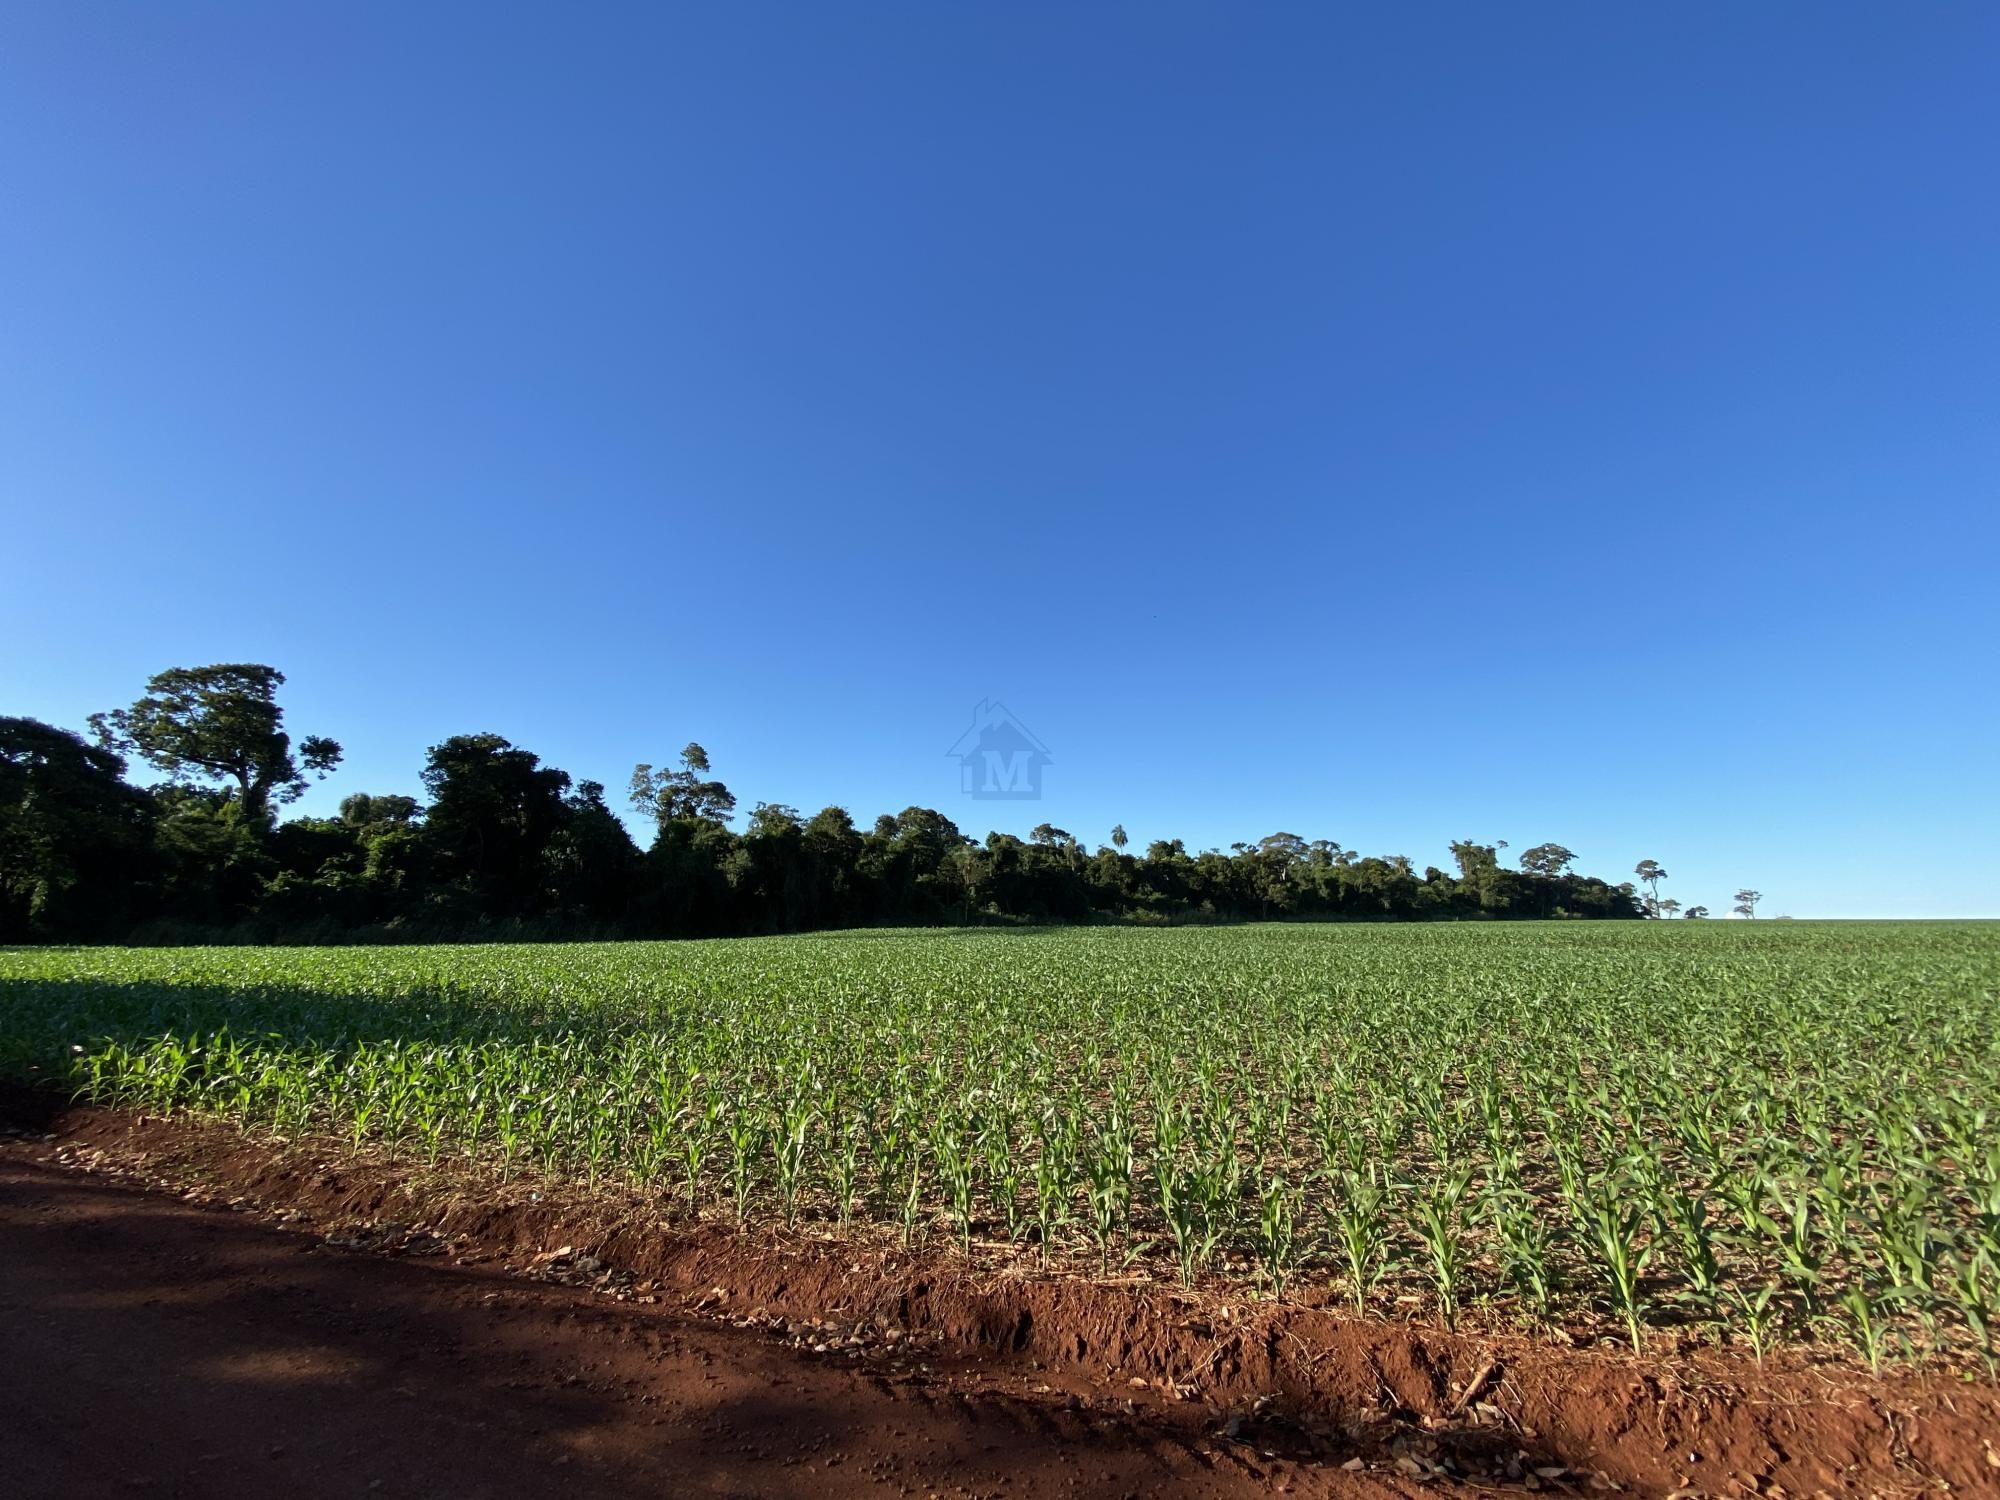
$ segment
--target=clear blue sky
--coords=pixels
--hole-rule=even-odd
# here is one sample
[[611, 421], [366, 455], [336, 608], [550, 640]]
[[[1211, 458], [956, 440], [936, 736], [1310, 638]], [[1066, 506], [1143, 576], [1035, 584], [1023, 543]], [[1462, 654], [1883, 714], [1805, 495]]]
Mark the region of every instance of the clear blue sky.
[[[652, 6], [38, 4], [0, 18], [0, 709], [77, 727], [167, 665], [261, 659], [284, 669], [292, 729], [342, 739], [348, 764], [301, 806], [326, 811], [347, 790], [414, 790], [426, 744], [489, 728], [611, 788], [698, 738], [740, 797], [875, 813], [928, 802], [977, 832], [1050, 820], [1096, 843], [1111, 826], [1217, 846], [1281, 829], [1443, 865], [1451, 836], [1561, 841], [1613, 878], [1656, 856], [1680, 899], [1722, 909], [1739, 883], [1796, 915], [2000, 914], [2000, 682], [2000, 9], [1989, 4], [1709, 6], [750, 5]], [[1054, 752], [1041, 805], [968, 802], [944, 753], [986, 695], [1005, 700]]]

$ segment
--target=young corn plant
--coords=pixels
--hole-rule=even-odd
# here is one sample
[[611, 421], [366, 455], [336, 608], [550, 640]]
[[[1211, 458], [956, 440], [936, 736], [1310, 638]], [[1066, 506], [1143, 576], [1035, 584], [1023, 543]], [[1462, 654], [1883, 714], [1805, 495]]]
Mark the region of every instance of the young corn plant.
[[1206, 1228], [1205, 1216], [1197, 1195], [1193, 1168], [1164, 1158], [1154, 1161], [1155, 1184], [1162, 1213], [1174, 1246], [1183, 1286], [1192, 1286]]
[[1724, 1275], [1717, 1255], [1715, 1229], [1709, 1214], [1707, 1193], [1699, 1188], [1688, 1188], [1661, 1173], [1649, 1174], [1645, 1188], [1661, 1239], [1673, 1246], [1695, 1303], [1704, 1310], [1712, 1310], [1720, 1293]]
[[1296, 1227], [1296, 1192], [1288, 1186], [1281, 1174], [1273, 1174], [1264, 1181], [1258, 1198], [1259, 1212], [1256, 1240], [1258, 1267], [1273, 1300], [1282, 1300], [1297, 1263], [1299, 1248]]
[[587, 1112], [579, 1131], [587, 1185], [594, 1187], [613, 1159], [617, 1141], [617, 1118], [613, 1101], [601, 1097]]
[[[1345, 1100], [1323, 1086], [1314, 1093], [1309, 1112], [1312, 1135], [1318, 1146], [1322, 1171], [1331, 1174], [1348, 1165], [1359, 1165], [1351, 1161], [1349, 1144], [1350, 1124], [1345, 1108]], [[1365, 1148], [1361, 1154], [1365, 1163]]]
[[481, 1088], [472, 1100], [460, 1138], [460, 1145], [463, 1156], [470, 1160], [478, 1160], [483, 1140], [485, 1124], [491, 1109], [490, 1093]]
[[433, 1094], [424, 1097], [419, 1103], [415, 1113], [417, 1132], [426, 1165], [434, 1167], [442, 1152], [448, 1120], [445, 1100], [440, 1096]]
[[925, 1179], [926, 1154], [917, 1103], [914, 1094], [897, 1094], [870, 1122], [871, 1155], [876, 1169], [876, 1187], [881, 1213], [899, 1225], [904, 1247], [914, 1244], [920, 1223]]
[[1615, 1309], [1624, 1317], [1634, 1353], [1642, 1352], [1638, 1284], [1653, 1251], [1653, 1243], [1640, 1239], [1647, 1218], [1628, 1178], [1606, 1174], [1580, 1184], [1571, 1204], [1585, 1243], [1595, 1256], [1609, 1284]]
[[523, 1149], [524, 1137], [521, 1120], [522, 1114], [522, 1102], [518, 1097], [506, 1099], [501, 1105], [495, 1120], [495, 1141], [499, 1154], [500, 1178], [503, 1183], [510, 1181]]
[[1824, 1244], [1817, 1219], [1822, 1202], [1811, 1181], [1773, 1178], [1768, 1185], [1770, 1201], [1779, 1212], [1763, 1219], [1768, 1233], [1772, 1235], [1785, 1278], [1800, 1295], [1808, 1320], [1816, 1318], [1823, 1312]]
[[766, 1132], [766, 1124], [760, 1112], [752, 1106], [739, 1102], [729, 1113], [726, 1125], [726, 1135], [730, 1150], [729, 1176], [736, 1220], [739, 1227], [748, 1223], [750, 1199], [755, 1185], [755, 1167]]
[[912, 1147], [912, 1131], [901, 1109], [891, 1107], [882, 1113], [871, 1112], [863, 1119], [869, 1142], [869, 1156], [875, 1170], [874, 1194], [877, 1212], [886, 1218], [897, 1215], [906, 1175], [903, 1164]]
[[359, 1151], [367, 1137], [373, 1121], [376, 1104], [373, 1096], [356, 1099], [350, 1117], [350, 1142], [353, 1149]]
[[1390, 1240], [1386, 1207], [1388, 1192], [1378, 1170], [1371, 1164], [1363, 1171], [1343, 1169], [1331, 1185], [1324, 1212], [1338, 1251], [1356, 1317], [1366, 1317], [1368, 1297], [1386, 1269], [1389, 1256]]
[[1923, 1328], [1926, 1348], [1934, 1349], [1939, 1344], [1937, 1287], [1942, 1279], [1946, 1246], [1933, 1217], [1928, 1185], [1920, 1181], [1907, 1185], [1900, 1193], [1881, 1183], [1869, 1185], [1860, 1218], [1876, 1273], [1896, 1303], [1912, 1307]]
[[1724, 1290], [1752, 1346], [1757, 1363], [1761, 1368], [1782, 1314], [1782, 1304], [1777, 1298], [1783, 1283], [1773, 1281], [1764, 1284], [1753, 1292], [1747, 1286], [1731, 1283]]
[[939, 1177], [945, 1188], [949, 1204], [958, 1223], [963, 1251], [969, 1258], [972, 1246], [973, 1203], [977, 1156], [966, 1127], [956, 1119], [944, 1117], [937, 1122], [932, 1139], [932, 1151], [937, 1163]]
[[1076, 1171], [1077, 1133], [1072, 1116], [1051, 1111], [1043, 1114], [1038, 1127], [1038, 1150], [1033, 1169], [1038, 1250], [1041, 1260], [1046, 1262], [1056, 1233], [1070, 1217]]
[[896, 1202], [903, 1246], [908, 1247], [917, 1241], [923, 1221], [923, 1196], [926, 1183], [926, 1158], [912, 1130], [907, 1147], [901, 1155], [901, 1186]]
[[1882, 1359], [1892, 1328], [1889, 1315], [1895, 1296], [1894, 1291], [1882, 1291], [1863, 1279], [1858, 1279], [1841, 1290], [1838, 1301], [1848, 1316], [1850, 1332], [1857, 1347], [1868, 1361], [1872, 1374], [1880, 1375]]
[[989, 1115], [981, 1135], [981, 1147], [989, 1195], [1005, 1228], [1010, 1242], [1020, 1239], [1024, 1224], [1022, 1201], [1022, 1169], [1014, 1138], [1015, 1116], [1010, 1106], [1000, 1106]]
[[799, 1095], [786, 1100], [780, 1110], [773, 1138], [774, 1161], [785, 1225], [790, 1226], [796, 1223], [800, 1188], [804, 1179], [811, 1131], [816, 1115], [816, 1106], [807, 1096]]
[[695, 1078], [663, 1062], [659, 1067], [650, 1108], [646, 1118], [645, 1138], [639, 1163], [639, 1175], [647, 1182], [667, 1176], [677, 1155], [686, 1112], [696, 1082]]
[[1446, 1327], [1455, 1328], [1470, 1257], [1470, 1242], [1465, 1210], [1473, 1173], [1469, 1162], [1447, 1170], [1420, 1189], [1415, 1183], [1404, 1185], [1410, 1197], [1413, 1229], [1428, 1255], [1428, 1269]]
[[853, 1118], [843, 1118], [832, 1127], [830, 1132], [833, 1143], [829, 1166], [837, 1222], [843, 1229], [851, 1225], [860, 1189], [861, 1163], [865, 1148], [863, 1126]]
[[1119, 1232], [1130, 1224], [1134, 1163], [1134, 1143], [1130, 1120], [1114, 1107], [1084, 1154], [1086, 1197], [1092, 1234], [1099, 1251], [1099, 1274], [1109, 1273], [1111, 1246]]
[[1192, 1192], [1201, 1229], [1196, 1242], [1196, 1262], [1198, 1267], [1207, 1267], [1219, 1244], [1231, 1231], [1242, 1194], [1242, 1165], [1235, 1152], [1233, 1128], [1224, 1138], [1213, 1143], [1210, 1151], [1196, 1160], [1191, 1173]]
[[1488, 1197], [1481, 1214], [1498, 1235], [1500, 1261], [1539, 1323], [1547, 1324], [1553, 1317], [1558, 1275], [1555, 1232], [1534, 1199], [1520, 1189], [1510, 1189]]
[[1274, 1091], [1252, 1087], [1244, 1100], [1247, 1140], [1254, 1168], [1262, 1181], [1268, 1168], [1269, 1158], [1277, 1139], [1278, 1123], [1278, 1102]]
[[1441, 1166], [1450, 1169], [1453, 1157], [1454, 1139], [1443, 1079], [1426, 1073], [1416, 1073], [1408, 1080], [1406, 1099], [1429, 1139], [1433, 1153]]
[[1948, 1262], [1947, 1288], [1975, 1341], [1975, 1345], [1991, 1378], [2000, 1379], [2000, 1354], [1995, 1345], [1995, 1265], [1982, 1246], [1955, 1253]]
[[[533, 1135], [539, 1164], [546, 1175], [555, 1176], [561, 1173], [565, 1157], [575, 1138], [581, 1106], [568, 1088], [538, 1101], [537, 1121], [541, 1128]], [[384, 1132], [392, 1149], [400, 1131], [400, 1114], [395, 1110], [393, 1093], [390, 1108], [385, 1111]]]
[[1198, 1270], [1206, 1265], [1222, 1232], [1220, 1211], [1224, 1174], [1214, 1163], [1157, 1157], [1152, 1164], [1157, 1198], [1172, 1242], [1183, 1286], [1192, 1286]]
[[712, 1093], [698, 1109], [691, 1103], [683, 1108], [681, 1116], [683, 1124], [679, 1139], [682, 1169], [691, 1213], [698, 1213], [701, 1205], [701, 1189], [704, 1166], [712, 1150], [714, 1141], [722, 1131], [726, 1109], [722, 1099]]

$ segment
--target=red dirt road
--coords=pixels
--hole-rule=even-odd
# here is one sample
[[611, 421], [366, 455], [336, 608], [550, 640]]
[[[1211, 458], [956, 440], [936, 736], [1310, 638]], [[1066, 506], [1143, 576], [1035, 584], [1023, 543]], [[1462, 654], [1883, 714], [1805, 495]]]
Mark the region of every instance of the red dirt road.
[[724, 1496], [1232, 1496], [1281, 1492], [1358, 1497], [1419, 1493], [1414, 1486], [1264, 1457], [1190, 1424], [1070, 1405], [1061, 1393], [1035, 1394], [1035, 1372], [967, 1359], [874, 1366], [789, 1350], [765, 1335], [450, 1263], [349, 1253], [245, 1214], [93, 1178], [36, 1160], [35, 1141], [0, 1143], [0, 1493], [16, 1500], [122, 1495], [343, 1497]]

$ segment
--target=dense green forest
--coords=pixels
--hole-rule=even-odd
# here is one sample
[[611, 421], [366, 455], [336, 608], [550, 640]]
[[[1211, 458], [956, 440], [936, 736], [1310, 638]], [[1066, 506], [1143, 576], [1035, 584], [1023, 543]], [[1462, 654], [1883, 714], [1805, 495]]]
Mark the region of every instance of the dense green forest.
[[[1665, 872], [1648, 860], [1635, 872], [1648, 890], [1573, 873], [1571, 851], [1545, 842], [1503, 865], [1504, 843], [1453, 842], [1451, 872], [1282, 832], [1220, 852], [1163, 840], [1133, 854], [1120, 827], [1097, 849], [1045, 823], [1024, 839], [998, 831], [977, 842], [940, 811], [912, 806], [861, 828], [838, 806], [807, 816], [779, 803], [757, 803], [736, 830], [737, 800], [692, 743], [674, 768], [635, 767], [629, 797], [652, 837], [642, 850], [608, 804], [602, 783], [579, 781], [496, 734], [457, 735], [429, 748], [421, 774], [425, 799], [354, 792], [335, 816], [279, 819], [278, 811], [339, 765], [341, 745], [320, 735], [291, 741], [276, 695], [284, 675], [265, 665], [225, 665], [161, 672], [131, 707], [91, 716], [91, 738], [31, 719], [0, 717], [0, 941], [295, 941], [721, 935], [850, 926], [1048, 921], [1417, 920], [1672, 915], [1676, 905], [1657, 896]], [[126, 779], [134, 763], [163, 773], [150, 787]]]

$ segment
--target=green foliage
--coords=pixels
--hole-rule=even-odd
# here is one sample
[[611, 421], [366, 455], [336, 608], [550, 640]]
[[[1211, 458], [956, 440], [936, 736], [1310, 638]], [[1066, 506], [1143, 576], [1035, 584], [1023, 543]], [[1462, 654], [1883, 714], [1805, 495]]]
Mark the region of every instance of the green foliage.
[[[2000, 1197], [2000, 927], [1978, 924], [1549, 924], [1530, 926], [1268, 926], [1254, 929], [871, 932], [703, 943], [317, 949], [12, 949], [0, 953], [0, 1071], [160, 1112], [196, 1112], [494, 1173], [629, 1182], [678, 1210], [727, 1220], [950, 1236], [963, 1252], [1257, 1289], [1281, 1297], [1303, 1277], [1335, 1286], [1357, 1314], [1594, 1326], [1638, 1343], [1655, 1310], [1762, 1352], [1789, 1336], [1842, 1337], [1871, 1365], [1906, 1358], [1978, 1371], [1994, 1354]], [[913, 819], [891, 843], [938, 832]]]
[[689, 743], [681, 754], [681, 769], [655, 771], [651, 764], [641, 763], [634, 768], [629, 788], [634, 809], [654, 819], [662, 828], [677, 821], [709, 822], [720, 825], [728, 823], [736, 805], [736, 798], [721, 781], [704, 779], [712, 768], [705, 750], [697, 743]]
[[430, 748], [422, 778], [430, 800], [422, 835], [433, 875], [435, 899], [449, 911], [466, 916], [521, 917], [535, 914], [545, 903], [548, 849], [565, 822], [569, 774], [540, 764], [538, 757], [493, 734], [455, 736]]
[[138, 755], [183, 785], [223, 782], [251, 822], [263, 820], [271, 803], [293, 801], [306, 789], [306, 772], [324, 775], [340, 761], [343, 752], [337, 741], [314, 735], [301, 740], [296, 757], [274, 694], [285, 679], [283, 673], [262, 664], [222, 664], [204, 667], [169, 669], [150, 678], [146, 694], [128, 708], [92, 716], [91, 723], [103, 745]]
[[1470, 1239], [1464, 1210], [1472, 1177], [1471, 1165], [1463, 1164], [1423, 1184], [1406, 1184], [1412, 1228], [1427, 1254], [1428, 1268], [1446, 1326], [1454, 1327], [1470, 1256]]
[[1567, 1194], [1584, 1243], [1595, 1256], [1597, 1267], [1610, 1291], [1615, 1310], [1624, 1318], [1634, 1353], [1641, 1352], [1639, 1282], [1657, 1242], [1644, 1239], [1646, 1214], [1631, 1179], [1616, 1171], [1573, 1179]]
[[[0, 938], [168, 941], [417, 941], [427, 937], [714, 936], [883, 925], [1122, 921], [1201, 924], [1259, 918], [1407, 920], [1641, 916], [1631, 889], [1569, 872], [1574, 853], [1553, 843], [1528, 851], [1519, 874], [1498, 867], [1498, 845], [1455, 842], [1459, 877], [1286, 832], [1191, 856], [1179, 841], [1158, 841], [1136, 858], [1121, 825], [1093, 852], [1069, 832], [1043, 823], [1025, 840], [997, 831], [978, 843], [937, 810], [911, 806], [861, 832], [845, 809], [830, 806], [809, 818], [780, 803], [758, 802], [742, 833], [729, 828], [738, 801], [696, 742], [683, 748], [678, 769], [633, 768], [630, 802], [654, 829], [643, 855], [606, 803], [600, 783], [581, 782], [495, 733], [455, 735], [430, 748], [421, 775], [429, 806], [403, 794], [350, 793], [336, 818], [302, 818], [273, 829], [271, 813], [339, 764], [342, 747], [323, 736], [292, 743], [276, 695], [284, 674], [262, 664], [226, 664], [159, 672], [132, 706], [90, 718], [101, 746], [26, 719], [0, 725]], [[150, 792], [124, 785], [123, 749], [170, 776]]]
[[0, 717], [0, 941], [116, 934], [131, 919], [135, 887], [142, 890], [150, 873], [150, 806], [144, 795], [122, 782], [125, 760], [110, 750], [85, 743], [79, 736], [32, 719]]

